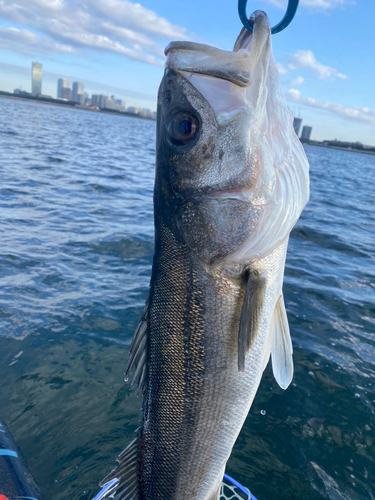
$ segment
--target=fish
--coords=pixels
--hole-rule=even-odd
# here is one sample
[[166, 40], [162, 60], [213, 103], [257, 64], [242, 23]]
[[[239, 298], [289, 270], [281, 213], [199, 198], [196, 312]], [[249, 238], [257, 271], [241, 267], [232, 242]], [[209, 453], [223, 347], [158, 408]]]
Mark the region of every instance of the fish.
[[303, 148], [293, 129], [293, 114], [285, 103], [272, 51], [270, 25], [265, 12], [257, 11], [250, 16], [253, 32], [242, 29], [232, 52], [193, 42], [171, 42], [165, 50], [166, 66], [158, 95], [154, 200], [155, 246], [148, 299], [132, 341], [126, 377], [133, 371], [133, 383], [143, 396], [142, 419], [135, 438], [118, 457], [118, 465], [102, 482], [115, 500], [218, 500], [226, 463], [251, 406], [265, 368], [271, 357], [274, 376], [284, 390], [293, 378], [292, 346], [282, 287], [289, 234], [309, 199], [309, 165]]

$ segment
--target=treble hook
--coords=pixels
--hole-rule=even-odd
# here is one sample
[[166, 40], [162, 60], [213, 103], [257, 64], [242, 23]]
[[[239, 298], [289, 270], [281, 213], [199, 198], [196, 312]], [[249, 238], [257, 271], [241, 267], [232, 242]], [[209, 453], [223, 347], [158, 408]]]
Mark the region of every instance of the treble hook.
[[[290, 24], [294, 17], [298, 8], [299, 0], [289, 0], [287, 10], [282, 20], [276, 25], [271, 29], [271, 33], [274, 34], [281, 32], [283, 30]], [[242, 23], [247, 30], [252, 31], [253, 29], [248, 20], [246, 12], [246, 8], [247, 0], [238, 0], [238, 12]]]

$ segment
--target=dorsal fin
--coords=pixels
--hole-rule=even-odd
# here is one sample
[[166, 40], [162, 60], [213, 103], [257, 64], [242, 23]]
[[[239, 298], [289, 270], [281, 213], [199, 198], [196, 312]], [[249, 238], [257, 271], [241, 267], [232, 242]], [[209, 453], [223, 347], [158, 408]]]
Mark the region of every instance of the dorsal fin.
[[264, 303], [266, 284], [266, 279], [258, 271], [250, 269], [247, 275], [247, 281], [243, 304], [240, 317], [238, 341], [238, 371], [245, 371], [245, 357], [254, 342], [259, 331]]
[[112, 480], [117, 479], [118, 481], [114, 488], [111, 488], [108, 493], [111, 492], [110, 496], [103, 498], [110, 498], [116, 500], [139, 500], [140, 496], [139, 492], [138, 473], [138, 466], [139, 442], [139, 436], [136, 437], [117, 458], [118, 466], [109, 473], [101, 482], [99, 486], [102, 487]]
[[273, 315], [271, 328], [272, 328], [273, 341], [271, 353], [273, 374], [277, 382], [282, 389], [286, 389], [292, 381], [294, 368], [293, 367], [293, 357], [292, 359], [293, 350], [286, 311], [283, 296], [281, 293], [276, 303]]
[[147, 338], [149, 314], [149, 298], [147, 298], [144, 310], [138, 325], [135, 331], [130, 348], [130, 357], [125, 374], [125, 378], [127, 379], [129, 373], [134, 366], [135, 370], [131, 386], [132, 387], [136, 384], [138, 387], [138, 391], [143, 393], [144, 391], [147, 374]]

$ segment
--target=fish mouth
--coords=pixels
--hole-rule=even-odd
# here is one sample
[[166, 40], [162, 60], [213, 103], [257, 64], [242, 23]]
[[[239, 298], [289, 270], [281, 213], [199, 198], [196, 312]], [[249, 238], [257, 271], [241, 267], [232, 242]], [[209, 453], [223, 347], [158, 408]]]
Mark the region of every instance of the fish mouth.
[[229, 199], [247, 202], [249, 202], [250, 194], [250, 189], [226, 189], [222, 190], [216, 190], [206, 194], [202, 197], [205, 199], [220, 200], [225, 200]]
[[165, 54], [167, 57], [166, 65], [177, 71], [187, 73], [207, 76], [229, 81], [239, 87], [248, 87], [251, 83], [251, 79], [250, 72], [251, 62], [249, 54], [245, 52], [238, 52], [226, 51], [203, 44], [192, 42], [184, 42], [179, 41], [172, 42], [165, 48]]
[[217, 202], [230, 200], [258, 206], [268, 204], [271, 200], [267, 193], [260, 191], [253, 186], [237, 188], [233, 187], [225, 187], [221, 188], [218, 186], [198, 190], [194, 189], [191, 189], [183, 195], [174, 188], [173, 183], [171, 183], [171, 187], [174, 194], [175, 195], [179, 205], [191, 202], [198, 203], [206, 201], [217, 201]]
[[225, 188], [221, 189], [216, 187], [197, 190], [191, 190], [183, 196], [178, 196], [178, 191], [177, 193], [173, 186], [172, 187], [173, 191], [178, 198], [182, 199], [186, 202], [200, 202], [208, 200], [214, 200], [218, 201], [225, 200], [234, 200], [238, 201], [249, 202], [249, 195], [250, 189], [234, 188]]
[[229, 189], [218, 190], [214, 190], [210, 192], [200, 196], [200, 200], [214, 200], [218, 201], [225, 200], [241, 201], [250, 205], [265, 205], [270, 202], [269, 198], [262, 193], [257, 193], [254, 189], [248, 188], [227, 188]]

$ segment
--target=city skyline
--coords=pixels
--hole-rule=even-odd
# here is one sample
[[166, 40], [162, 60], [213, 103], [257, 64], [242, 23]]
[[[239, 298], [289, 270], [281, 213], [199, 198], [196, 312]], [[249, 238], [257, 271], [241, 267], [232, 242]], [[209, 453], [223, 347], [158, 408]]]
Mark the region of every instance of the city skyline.
[[[147, 103], [153, 112], [156, 112], [156, 102], [154, 105], [154, 96], [144, 94], [140, 92], [123, 89], [105, 83], [101, 83], [88, 80], [82, 78], [81, 83], [85, 86], [87, 85], [89, 92], [93, 94], [103, 95], [108, 97], [116, 93], [120, 98], [120, 100], [126, 100], [120, 97], [128, 94], [126, 101], [131, 105], [130, 107], [142, 109], [141, 103]], [[32, 74], [30, 80], [30, 68], [18, 68], [13, 65], [0, 63], [0, 70], [5, 69], [3, 76], [5, 72], [12, 72], [19, 70], [24, 84], [17, 83], [17, 80], [12, 81], [6, 86], [2, 86], [1, 73], [0, 74], [0, 90], [13, 93], [16, 90], [32, 93]], [[58, 74], [43, 70], [43, 77], [44, 87], [48, 89], [43, 94], [54, 98], [59, 96], [59, 90], [55, 91], [56, 86], [56, 82], [62, 81], [66, 82], [67, 86], [61, 89], [66, 93], [62, 98], [70, 100], [72, 90], [69, 86], [69, 81], [76, 82], [79, 78], [72, 76], [63, 77]], [[30, 61], [31, 67], [34, 62]], [[46, 78], [48, 83], [46, 84]]]
[[[113, 94], [127, 101], [128, 105], [156, 109], [157, 90], [163, 73], [164, 58], [163, 49], [172, 40], [187, 40], [206, 43], [230, 51], [241, 28], [235, 4], [229, 4], [223, 0], [200, 2], [193, 0], [182, 9], [172, 0], [142, 0], [142, 5], [128, 0], [26, 0], [4, 0], [0, 5], [0, 88], [10, 91], [19, 86], [29, 90], [30, 73], [29, 66], [31, 60], [37, 60], [50, 70], [43, 75], [43, 94], [55, 95], [56, 79], [62, 77], [83, 83], [87, 92]], [[287, 102], [296, 116], [303, 115], [306, 123], [313, 127], [313, 138], [318, 140], [338, 138], [371, 144], [375, 143], [375, 96], [372, 89], [375, 76], [372, 49], [374, 38], [371, 21], [375, 16], [375, 3], [368, 0], [356, 3], [351, 0], [300, 0], [300, 6], [294, 20], [286, 30], [272, 37], [274, 55], [279, 67], [281, 83]], [[273, 26], [283, 17], [286, 0], [252, 0], [247, 10], [265, 9]], [[355, 36], [347, 36], [348, 25], [355, 31]]]
[[118, 98], [113, 94], [111, 96], [102, 93], [89, 95], [84, 89], [84, 82], [72, 81], [72, 89], [68, 79], [61, 77], [57, 79], [56, 97], [42, 93], [43, 69], [42, 64], [33, 61], [31, 64], [31, 92], [17, 88], [13, 89], [13, 94], [19, 97], [29, 98], [32, 96], [48, 102], [63, 103], [60, 101], [65, 101], [67, 105], [71, 105], [71, 103], [75, 103], [81, 107], [93, 109], [107, 110], [133, 114], [146, 118], [156, 119], [156, 112], [148, 108], [143, 108], [139, 106], [134, 106], [126, 107], [126, 100]]
[[90, 107], [97, 107], [101, 109], [109, 109], [137, 114], [141, 114], [143, 116], [156, 119], [155, 112], [154, 112], [148, 108], [143, 108], [136, 106], [126, 107], [126, 101], [123, 99], [119, 99], [113, 94], [110, 96], [102, 93], [100, 94], [92, 94], [90, 99], [89, 94], [84, 89], [84, 85], [82, 82], [74, 81], [71, 89], [68, 78], [59, 78], [57, 81], [57, 89], [56, 98], [68, 101], [70, 100], [78, 104]]

